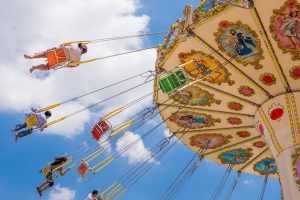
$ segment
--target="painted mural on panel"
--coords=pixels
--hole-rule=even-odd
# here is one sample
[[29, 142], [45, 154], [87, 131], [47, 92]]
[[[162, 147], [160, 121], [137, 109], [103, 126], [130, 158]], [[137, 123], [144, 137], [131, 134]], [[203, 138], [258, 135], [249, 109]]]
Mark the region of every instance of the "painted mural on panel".
[[239, 149], [235, 149], [224, 152], [219, 155], [219, 159], [221, 160], [222, 164], [240, 164], [244, 163], [249, 160], [249, 158], [253, 155], [252, 150], [251, 148], [246, 149], [238, 148]]
[[294, 152], [293, 152], [291, 156], [292, 160], [293, 172], [294, 179], [297, 185], [298, 185], [298, 187], [300, 192], [300, 147], [299, 147], [297, 148], [296, 148]]
[[216, 41], [218, 45], [220, 50], [226, 53], [229, 57], [233, 58], [237, 62], [242, 64], [245, 66], [249, 64], [254, 66], [255, 70], [264, 67], [258, 62], [265, 57], [263, 57], [263, 51], [261, 47], [261, 44], [255, 31], [251, 30], [251, 29], [248, 25], [244, 24], [240, 21], [237, 21], [236, 23], [225, 21], [220, 21], [218, 31], [214, 34], [216, 37]]
[[214, 119], [211, 115], [207, 115], [207, 114], [190, 111], [178, 111], [174, 113], [173, 113], [169, 119], [170, 121], [175, 123], [179, 126], [186, 128], [193, 129], [197, 129], [214, 126], [216, 122], [217, 123], [219, 123], [222, 121], [218, 118]]
[[300, 4], [294, 0], [290, 0], [285, 2], [283, 6], [278, 9], [273, 10], [273, 15], [271, 18], [270, 30], [274, 39], [276, 40], [279, 48], [285, 53], [290, 53], [293, 60], [300, 60]]
[[231, 135], [225, 136], [221, 134], [211, 133], [209, 134], [198, 134], [191, 137], [190, 138], [190, 145], [193, 146], [198, 147], [202, 147], [208, 149], [215, 149], [220, 147], [224, 145], [229, 143], [232, 137]]
[[205, 90], [203, 90], [198, 86], [194, 84], [194, 85], [191, 86], [181, 91], [176, 93], [173, 95], [171, 95], [174, 101], [180, 102], [181, 104], [190, 105], [197, 106], [195, 105], [202, 106], [210, 106], [215, 103], [219, 105], [221, 102], [221, 100], [218, 100], [214, 98], [214, 94], [212, 94]]
[[[222, 63], [221, 63], [212, 56], [211, 55], [207, 55], [204, 53], [200, 51], [191, 50], [190, 52], [182, 52], [178, 54], [178, 58], [179, 58], [181, 63], [187, 63], [191, 61], [191, 60], [195, 60], [192, 62], [184, 66], [184, 70], [185, 70], [187, 74], [193, 78], [203, 78], [204, 81], [208, 81], [209, 83], [221, 85], [222, 83], [226, 83], [229, 85], [233, 85], [234, 81], [230, 79], [231, 73], [224, 67], [222, 67], [218, 70], [214, 72], [212, 71], [214, 70], [222, 65]], [[204, 78], [202, 77], [207, 76]]]
[[194, 13], [194, 17], [193, 21], [194, 23], [198, 23], [201, 22], [201, 19], [213, 17], [214, 16], [225, 9], [228, 5], [226, 1], [227, 0], [202, 0], [199, 6], [195, 9]]
[[256, 163], [253, 167], [254, 171], [255, 171], [262, 175], [274, 174], [277, 173], [277, 166], [274, 159], [272, 158], [266, 158]]

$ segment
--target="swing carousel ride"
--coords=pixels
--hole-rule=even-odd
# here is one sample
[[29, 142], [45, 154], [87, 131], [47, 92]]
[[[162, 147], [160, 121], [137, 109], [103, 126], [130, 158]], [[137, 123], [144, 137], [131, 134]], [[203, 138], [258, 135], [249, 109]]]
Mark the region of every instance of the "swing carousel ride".
[[[214, 1], [201, 1], [200, 5], [193, 11], [191, 6], [186, 6], [183, 12], [184, 20], [178, 20], [171, 28], [162, 45], [159, 46], [156, 67], [156, 73], [165, 72], [156, 77], [155, 88], [162, 88], [155, 92], [154, 98], [159, 108], [161, 116], [165, 121], [170, 131], [188, 147], [199, 154], [202, 150], [201, 156], [214, 162], [228, 167], [229, 172], [232, 168], [240, 173], [248, 173], [268, 177], [280, 178], [283, 199], [293, 200], [300, 199], [300, 123], [299, 119], [300, 107], [298, 103], [300, 98], [300, 3], [294, 0], [283, 1], [279, 0], [270, 1], [256, 0], [237, 1], [216, 0]], [[166, 103], [166, 99], [173, 99]]]
[[[99, 118], [98, 122], [91, 128], [92, 143], [67, 154], [68, 160], [62, 167], [69, 164], [71, 169], [78, 162], [77, 171], [81, 177], [96, 174], [163, 124], [167, 126], [171, 134], [157, 143], [131, 168], [101, 192], [99, 199], [118, 199], [131, 187], [180, 141], [195, 152], [194, 156], [163, 194], [162, 199], [174, 199], [180, 190], [197, 169], [203, 158], [210, 160], [227, 168], [211, 199], [218, 199], [230, 174], [233, 170], [237, 171], [237, 175], [224, 199], [229, 199], [234, 190], [242, 173], [248, 173], [265, 177], [260, 199], [263, 199], [268, 178], [279, 178], [283, 200], [298, 200], [300, 196], [300, 107], [298, 103], [300, 98], [300, 3], [295, 0], [272, 0], [272, 3], [262, 0], [202, 0], [195, 10], [188, 4], [183, 10], [184, 19], [178, 19], [171, 27], [162, 44], [157, 47], [157, 58], [154, 71], [149, 71], [71, 99], [43, 108], [39, 112], [46, 111], [86, 96], [138, 77], [148, 77], [140, 84], [91, 105], [83, 109], [75, 111], [42, 126], [45, 128], [148, 83], [155, 82], [153, 91]], [[107, 156], [103, 154], [115, 141], [125, 140], [129, 130], [133, 132], [158, 115], [162, 118], [161, 122], [122, 149]], [[155, 104], [133, 115], [131, 119], [114, 126], [109, 121], [128, 108], [152, 96]], [[34, 115], [25, 121], [29, 128], [40, 123]], [[41, 170], [47, 178], [49, 171], [56, 172], [47, 165], [47, 170]], [[126, 38], [120, 37], [102, 40], [106, 41]], [[91, 62], [101, 58], [97, 58], [83, 62]], [[82, 41], [88, 43], [93, 41]]]

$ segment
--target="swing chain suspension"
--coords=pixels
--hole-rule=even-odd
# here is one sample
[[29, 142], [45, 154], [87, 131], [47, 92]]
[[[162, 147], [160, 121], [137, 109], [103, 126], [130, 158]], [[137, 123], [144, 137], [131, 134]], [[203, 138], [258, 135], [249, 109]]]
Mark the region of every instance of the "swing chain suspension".
[[241, 171], [239, 171], [238, 170], [237, 175], [233, 181], [233, 182], [224, 199], [225, 200], [229, 200], [231, 196], [236, 188], [238, 182], [241, 174]]
[[[185, 182], [194, 174], [197, 169], [198, 169], [199, 165], [203, 159], [203, 154], [206, 150], [206, 145], [202, 145], [196, 153], [177, 177], [167, 189], [161, 199], [168, 200], [170, 200], [176, 197], [176, 196], [184, 186]], [[196, 157], [196, 161], [195, 159]]]
[[269, 174], [265, 175], [265, 176], [262, 188], [261, 193], [259, 199], [259, 200], [263, 200], [264, 198], [266, 188], [268, 180], [268, 178]]
[[219, 183], [211, 198], [211, 200], [217, 200], [220, 196], [228, 179], [234, 165], [231, 163], [230, 163], [224, 174]]
[[142, 75], [141, 76], [141, 77], [146, 78], [145, 81], [145, 82], [152, 77], [155, 77], [156, 76], [156, 72], [152, 70], [150, 70], [146, 72], [150, 74]]

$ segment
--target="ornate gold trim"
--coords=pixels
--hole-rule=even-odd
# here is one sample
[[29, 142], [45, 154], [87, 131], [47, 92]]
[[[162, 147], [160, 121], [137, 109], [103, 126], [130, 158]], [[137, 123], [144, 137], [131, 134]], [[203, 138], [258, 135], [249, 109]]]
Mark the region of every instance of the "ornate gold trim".
[[295, 127], [294, 124], [294, 120], [293, 116], [291, 103], [290, 101], [289, 94], [285, 94], [285, 98], [287, 106], [288, 115], [289, 117], [289, 123], [291, 131], [292, 136], [292, 140], [294, 145], [297, 144], [297, 140], [294, 127]]
[[262, 108], [258, 109], [259, 113], [264, 125], [265, 125], [268, 130], [269, 133], [271, 137], [271, 139], [273, 143], [278, 154], [284, 150], [282, 148], [276, 137], [275, 131], [274, 130], [272, 126], [268, 120]]
[[300, 176], [300, 175], [297, 174], [297, 169], [296, 167], [297, 161], [299, 158], [297, 157], [300, 157], [300, 147], [296, 148], [294, 152], [291, 154], [292, 164], [292, 169], [295, 182], [298, 187], [298, 188], [300, 192], [300, 178], [297, 176]]

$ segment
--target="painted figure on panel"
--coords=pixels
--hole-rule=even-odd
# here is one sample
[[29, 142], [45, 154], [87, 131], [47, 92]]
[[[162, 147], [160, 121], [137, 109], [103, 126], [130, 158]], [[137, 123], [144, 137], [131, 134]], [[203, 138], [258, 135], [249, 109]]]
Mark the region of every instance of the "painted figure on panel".
[[245, 163], [253, 154], [251, 153], [252, 149], [245, 149], [237, 148], [239, 149], [235, 149], [224, 152], [219, 155], [219, 159], [221, 160], [222, 164], [238, 164]]
[[204, 147], [207, 149], [215, 149], [220, 147], [230, 142], [230, 140], [232, 137], [231, 135], [225, 136], [221, 134], [217, 134], [214, 133], [210, 134], [199, 134], [195, 135], [190, 138], [190, 145], [193, 146], [200, 147]]
[[256, 171], [260, 173], [262, 175], [273, 174], [277, 173], [277, 166], [274, 159], [272, 158], [266, 158], [256, 163], [253, 168], [254, 168], [254, 171]]
[[213, 98], [214, 94], [210, 94], [208, 91], [204, 90], [202, 90], [199, 86], [195, 85], [193, 85], [179, 92], [175, 93], [175, 94], [173, 97], [174, 100], [179, 102], [183, 104], [187, 104], [195, 106], [195, 105], [204, 106], [210, 106], [214, 103], [219, 104], [221, 103], [221, 100], [217, 100]]
[[283, 50], [283, 54], [284, 53], [290, 52], [293, 56], [292, 57], [293, 60], [299, 60], [300, 58], [300, 4], [299, 4], [294, 0], [289, 0], [278, 10], [273, 10], [273, 16], [271, 17], [271, 21], [270, 30], [274, 39], [278, 42], [278, 44], [279, 48]]
[[259, 63], [261, 59], [263, 59], [262, 53], [261, 44], [256, 33], [247, 25], [239, 21], [235, 23], [226, 21], [220, 21], [218, 31], [214, 34], [216, 37], [216, 41], [219, 45], [219, 49], [235, 60], [235, 61], [244, 65], [245, 66], [249, 64], [254, 65], [254, 69], [259, 69], [263, 66]]
[[[179, 57], [181, 64], [186, 63], [192, 61], [190, 60], [194, 60], [194, 62], [189, 63], [184, 66], [184, 69], [187, 74], [193, 78], [201, 78], [205, 81], [209, 82], [209, 83], [221, 85], [222, 83], [226, 83], [229, 85], [233, 85], [234, 81], [230, 79], [231, 73], [227, 70], [225, 66], [223, 68], [222, 63], [221, 63], [212, 56], [204, 53], [200, 51], [191, 50], [190, 52], [182, 52], [178, 54], [178, 59]], [[217, 70], [215, 69], [220, 68]]]
[[245, 36], [242, 32], [238, 32], [234, 29], [229, 30], [230, 34], [229, 40], [234, 46], [236, 53], [237, 54], [241, 56], [249, 55], [255, 50], [256, 46], [253, 40], [250, 36]]
[[173, 113], [169, 119], [171, 121], [175, 123], [179, 126], [186, 128], [195, 129], [199, 129], [201, 128], [214, 126], [214, 123], [218, 122], [222, 122], [221, 121], [219, 118], [215, 119], [210, 115], [207, 115], [207, 114], [190, 111], [178, 111], [174, 113]]

